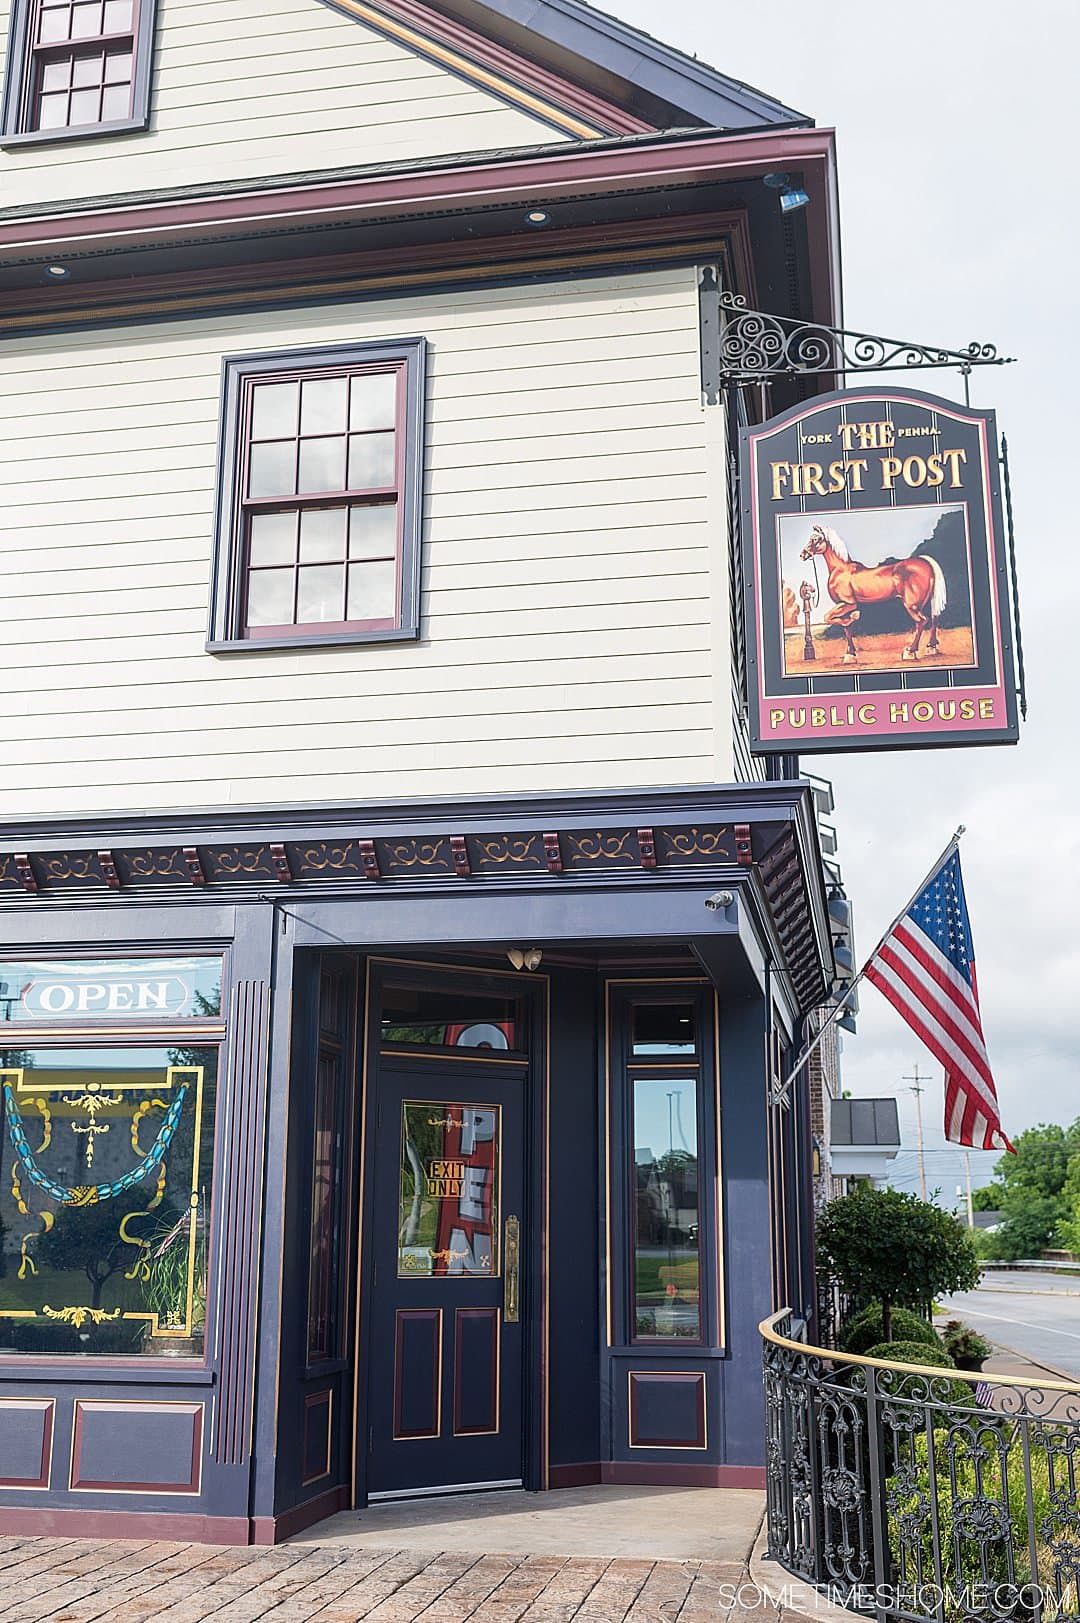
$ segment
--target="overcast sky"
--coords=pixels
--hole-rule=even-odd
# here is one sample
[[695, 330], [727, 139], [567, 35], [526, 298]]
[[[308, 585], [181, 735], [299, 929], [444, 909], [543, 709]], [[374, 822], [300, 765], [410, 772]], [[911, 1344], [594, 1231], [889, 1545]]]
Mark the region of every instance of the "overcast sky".
[[[1030, 716], [1019, 746], [808, 759], [807, 768], [833, 778], [844, 873], [856, 906], [857, 948], [865, 955], [961, 821], [968, 830], [961, 847], [986, 1032], [1007, 1132], [1080, 1115], [1080, 842], [1075, 799], [1080, 783], [1080, 456], [1078, 450], [1077, 260], [1080, 175], [1075, 159], [1080, 11], [1073, 0], [909, 0], [900, 8], [837, 0], [817, 10], [798, 0], [740, 7], [709, 0], [600, 0], [610, 11], [838, 130], [846, 326], [958, 348], [974, 339], [995, 343], [1020, 364], [973, 375], [972, 403], [996, 408], [1011, 452]], [[933, 1076], [924, 1098], [930, 1178], [952, 1199], [961, 1169], [944, 1147], [941, 1073], [879, 993], [864, 988], [857, 1036], [846, 1041], [844, 1085], [859, 1094], [900, 1092], [915, 1063]], [[962, 400], [961, 379], [950, 373], [929, 373], [921, 381], [933, 391]], [[905, 1143], [913, 1143], [914, 1100], [902, 1095]], [[974, 1157], [976, 1182], [985, 1181], [994, 1157]]]

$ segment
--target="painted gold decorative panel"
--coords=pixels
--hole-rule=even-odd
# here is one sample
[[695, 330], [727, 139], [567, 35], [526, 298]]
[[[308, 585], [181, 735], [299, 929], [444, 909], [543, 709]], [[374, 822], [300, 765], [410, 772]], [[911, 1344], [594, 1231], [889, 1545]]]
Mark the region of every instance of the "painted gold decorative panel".
[[0, 1236], [4, 1265], [0, 1273], [0, 1333], [6, 1346], [28, 1353], [140, 1355], [170, 1351], [201, 1355], [205, 1319], [206, 1241], [212, 1167], [217, 1054], [214, 1048], [0, 1049]]
[[403, 1107], [399, 1218], [398, 1277], [493, 1276], [499, 1273], [499, 1191], [501, 1112], [497, 1105], [449, 1105], [407, 1101]]

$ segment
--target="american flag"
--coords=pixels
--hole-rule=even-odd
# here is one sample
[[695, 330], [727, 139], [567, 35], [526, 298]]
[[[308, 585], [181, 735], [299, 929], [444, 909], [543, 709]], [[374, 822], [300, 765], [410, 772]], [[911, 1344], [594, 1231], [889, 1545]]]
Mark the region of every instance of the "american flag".
[[954, 848], [879, 945], [866, 968], [867, 977], [890, 1001], [945, 1069], [945, 1136], [951, 1142], [987, 1150], [1013, 1148], [1001, 1129], [996, 1091], [986, 1051], [979, 1008], [971, 933], [958, 851]]

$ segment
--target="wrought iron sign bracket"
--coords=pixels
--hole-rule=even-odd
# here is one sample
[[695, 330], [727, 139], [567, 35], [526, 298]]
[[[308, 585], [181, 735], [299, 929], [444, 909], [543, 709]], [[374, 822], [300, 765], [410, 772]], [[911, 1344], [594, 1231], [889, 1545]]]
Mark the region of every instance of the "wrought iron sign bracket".
[[790, 319], [748, 308], [744, 296], [721, 290], [718, 300], [721, 314], [718, 365], [719, 380], [725, 386], [762, 385], [774, 378], [794, 376], [830, 376], [841, 379], [850, 372], [873, 372], [952, 369], [962, 373], [966, 392], [973, 367], [1011, 364], [1016, 358], [999, 355], [995, 345], [976, 342], [957, 350]]

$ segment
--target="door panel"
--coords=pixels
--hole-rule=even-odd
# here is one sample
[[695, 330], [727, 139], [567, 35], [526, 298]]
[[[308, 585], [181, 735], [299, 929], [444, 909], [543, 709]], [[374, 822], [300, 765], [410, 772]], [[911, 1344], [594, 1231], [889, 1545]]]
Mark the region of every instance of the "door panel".
[[382, 1056], [377, 1085], [372, 1220], [373, 1269], [368, 1294], [371, 1334], [367, 1488], [371, 1496], [523, 1479], [522, 1376], [523, 1335], [520, 1319], [519, 1234], [523, 1206], [526, 1066]]

